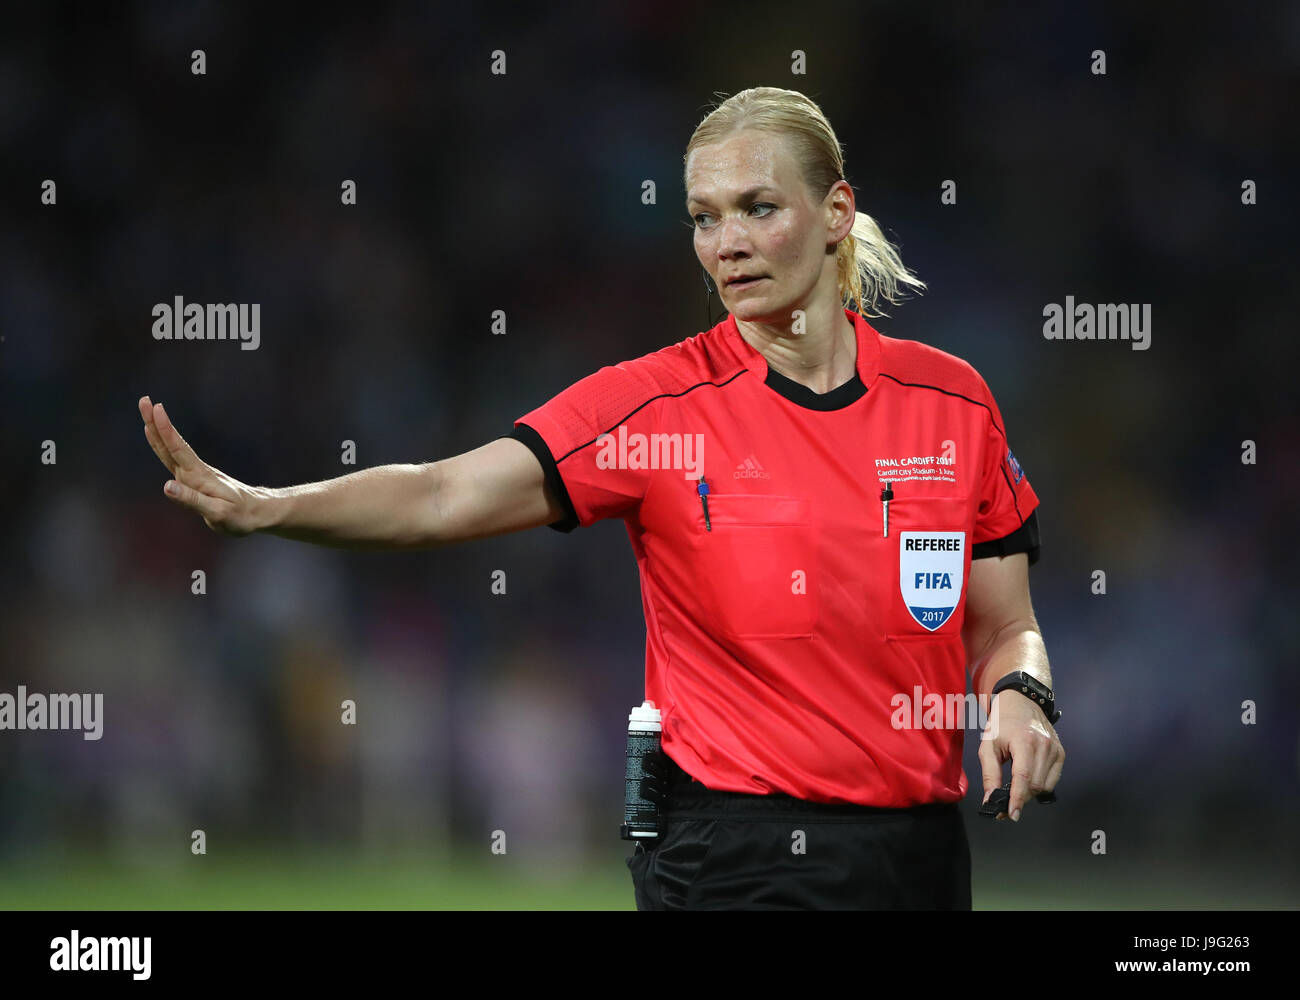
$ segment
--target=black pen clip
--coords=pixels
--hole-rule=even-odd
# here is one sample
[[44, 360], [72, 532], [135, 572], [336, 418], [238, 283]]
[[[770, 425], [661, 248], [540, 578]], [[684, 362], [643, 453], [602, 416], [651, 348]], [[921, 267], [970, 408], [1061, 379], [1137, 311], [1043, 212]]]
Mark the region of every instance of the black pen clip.
[[697, 491], [701, 500], [706, 527], [706, 531], [711, 531], [711, 525], [708, 504], [709, 487], [703, 475], [702, 474], [697, 484]]

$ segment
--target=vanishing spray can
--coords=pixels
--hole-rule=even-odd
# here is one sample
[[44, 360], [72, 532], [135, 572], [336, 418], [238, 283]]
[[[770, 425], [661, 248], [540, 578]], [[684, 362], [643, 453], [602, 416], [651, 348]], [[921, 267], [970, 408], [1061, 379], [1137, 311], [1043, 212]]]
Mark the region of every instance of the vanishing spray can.
[[630, 711], [628, 724], [626, 758], [625, 813], [620, 835], [625, 840], [653, 839], [659, 836], [659, 811], [656, 803], [642, 797], [641, 782], [645, 774], [644, 763], [649, 756], [659, 751], [661, 742], [661, 712], [648, 700]]

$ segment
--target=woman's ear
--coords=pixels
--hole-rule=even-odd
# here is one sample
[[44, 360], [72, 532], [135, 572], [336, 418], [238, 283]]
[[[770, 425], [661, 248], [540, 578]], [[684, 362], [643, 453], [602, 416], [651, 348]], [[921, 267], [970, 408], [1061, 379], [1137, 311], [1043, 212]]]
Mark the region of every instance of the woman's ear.
[[837, 245], [851, 233], [856, 217], [856, 209], [855, 200], [851, 186], [842, 179], [833, 184], [825, 199], [827, 223], [830, 241]]

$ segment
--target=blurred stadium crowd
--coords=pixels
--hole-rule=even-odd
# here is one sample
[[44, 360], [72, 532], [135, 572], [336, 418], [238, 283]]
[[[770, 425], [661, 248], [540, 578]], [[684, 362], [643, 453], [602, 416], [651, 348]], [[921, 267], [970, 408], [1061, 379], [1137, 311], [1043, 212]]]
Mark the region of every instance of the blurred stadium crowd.
[[[1230, 843], [1297, 884], [1298, 582], [1289, 528], [1300, 501], [1300, 424], [1295, 407], [1293, 124], [1300, 18], [1281, 4], [1209, 20], [1104, 3], [1006, 16], [893, 2], [837, 11], [746, 5], [752, 34], [674, 3], [608, 5], [578, 20], [554, 11], [502, 22], [492, 5], [295, 18], [241, 5], [138, 3], [115, 13], [53, 5], [21, 14], [0, 42], [0, 396], [6, 488], [0, 492], [0, 690], [104, 691], [105, 739], [0, 732], [0, 862], [52, 843], [144, 856], [187, 850], [193, 828], [225, 841], [355, 844], [370, 852], [410, 843], [487, 842], [501, 828], [527, 864], [578, 866], [617, 839], [625, 713], [640, 697], [645, 634], [634, 561], [617, 522], [562, 535], [546, 529], [428, 553], [346, 553], [272, 538], [222, 539], [166, 500], [134, 406], [142, 393], [162, 401], [200, 457], [243, 481], [278, 486], [342, 475], [341, 442], [355, 441], [358, 466], [445, 458], [509, 432], [513, 420], [594, 369], [680, 340], [712, 325], [682, 203], [681, 151], [713, 94], [766, 83], [803, 90], [820, 102], [841, 137], [860, 209], [877, 217], [930, 291], [874, 323], [883, 334], [933, 343], [974, 363], [997, 395], [1015, 451], [1042, 500], [1043, 555], [1030, 580], [1052, 663], [1069, 759], [1055, 812], [1037, 842], [1085, 850], [1092, 829], [1116, 830], [1127, 851], [1212, 858]], [[1152, 347], [1044, 340], [1041, 309], [1066, 297], [1153, 305]], [[179, 294], [192, 301], [261, 303], [261, 346], [154, 341], [150, 308]], [[807, 51], [809, 75], [790, 76], [790, 50]], [[57, 206], [39, 204], [42, 179], [57, 181]], [[358, 725], [340, 725], [342, 700], [356, 699]], [[357, 181], [357, 206], [340, 205], [342, 180]], [[1107, 51], [1107, 75], [1089, 72], [1093, 48]], [[957, 181], [958, 204], [939, 204], [944, 179]], [[507, 74], [489, 73], [490, 51], [507, 52]], [[1258, 205], [1241, 205], [1243, 179], [1257, 182]], [[194, 48], [206, 50], [207, 75], [190, 74]], [[1241, 464], [1242, 440], [1257, 442], [1258, 464]], [[1240, 723], [1245, 699], [1259, 706], [1256, 726]], [[42, 441], [56, 442], [57, 464], [40, 464]], [[642, 180], [656, 181], [657, 204], [642, 204]], [[505, 310], [508, 333], [490, 334], [495, 309]], [[507, 594], [491, 593], [493, 571], [506, 571]], [[966, 773], [979, 790], [972, 732]], [[193, 571], [206, 572], [206, 595], [191, 593]]]

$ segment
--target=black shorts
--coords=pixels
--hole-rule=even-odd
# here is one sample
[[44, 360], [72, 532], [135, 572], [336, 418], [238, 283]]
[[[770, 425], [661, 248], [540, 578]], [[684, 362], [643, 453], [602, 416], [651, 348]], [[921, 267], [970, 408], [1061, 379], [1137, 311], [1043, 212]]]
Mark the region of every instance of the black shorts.
[[690, 778], [674, 783], [671, 801], [663, 809], [663, 834], [655, 840], [638, 842], [627, 862], [633, 878], [637, 910], [754, 909], [815, 910], [850, 909], [895, 910], [971, 910], [970, 852], [964, 822], [955, 802], [894, 809], [814, 803], [783, 795], [756, 795], [712, 791]]

